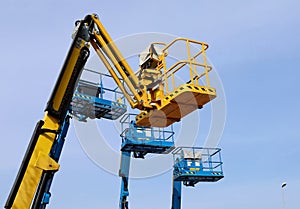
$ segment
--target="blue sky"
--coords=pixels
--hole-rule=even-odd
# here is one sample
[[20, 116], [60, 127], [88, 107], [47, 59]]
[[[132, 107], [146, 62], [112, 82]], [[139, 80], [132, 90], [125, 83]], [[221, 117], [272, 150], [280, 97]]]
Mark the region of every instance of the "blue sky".
[[[300, 102], [299, 91], [300, 29], [299, 2], [295, 0], [261, 1], [256, 0], [247, 2], [237, 1], [192, 1], [188, 3], [172, 1], [152, 1], [144, 4], [140, 1], [118, 2], [73, 2], [64, 0], [57, 3], [50, 1], [29, 1], [19, 2], [14, 0], [1, 2], [0, 15], [2, 21], [0, 33], [2, 47], [0, 67], [2, 73], [0, 85], [2, 90], [1, 115], [0, 124], [2, 136], [0, 150], [0, 202], [3, 206], [14, 179], [36, 122], [43, 117], [43, 111], [70, 44], [74, 21], [90, 13], [98, 13], [108, 31], [114, 39], [133, 34], [145, 32], [167, 33], [208, 42], [210, 46], [208, 54], [223, 82], [227, 105], [227, 118], [224, 133], [220, 144], [223, 154], [225, 178], [221, 182], [210, 184], [200, 184], [194, 188], [183, 189], [183, 208], [197, 208], [216, 209], [220, 208], [243, 209], [257, 208], [270, 209], [282, 209], [281, 183], [287, 180], [286, 195], [287, 208], [299, 208], [297, 199], [300, 187], [300, 170], [298, 165], [300, 149], [299, 135]], [[81, 148], [73, 127], [69, 131], [67, 140], [61, 159], [61, 169], [56, 175], [52, 190], [53, 194], [49, 208], [118, 208], [120, 179], [102, 170], [89, 159]], [[131, 180], [130, 209], [170, 208], [171, 194], [171, 172], [162, 175], [142, 180]]]

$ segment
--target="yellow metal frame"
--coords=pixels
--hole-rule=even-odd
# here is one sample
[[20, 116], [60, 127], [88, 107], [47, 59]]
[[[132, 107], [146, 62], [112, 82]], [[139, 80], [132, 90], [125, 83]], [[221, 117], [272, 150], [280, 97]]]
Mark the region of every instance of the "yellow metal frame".
[[[168, 44], [161, 42], [154, 42], [153, 45], [164, 45], [161, 56], [160, 54], [158, 65], [155, 69], [148, 69], [144, 72], [154, 73], [153, 76], [158, 77], [156, 86], [156, 84], [147, 88], [145, 84], [149, 83], [149, 80], [139, 80], [137, 76], [142, 69], [140, 67], [135, 73], [130, 67], [121, 53], [105, 29], [96, 15], [91, 15], [94, 25], [93, 36], [90, 41], [97, 54], [104, 64], [120, 89], [124, 94], [132, 108], [137, 108], [141, 110], [143, 114], [149, 115], [151, 111], [160, 110], [170, 105], [170, 100], [165, 98], [176, 95], [179, 87], [175, 83], [175, 78], [177, 73], [185, 69], [185, 66], [188, 66], [190, 79], [186, 84], [180, 85], [180, 88], [188, 87], [198, 91], [199, 88], [205, 89], [209, 88], [210, 89], [203, 94], [209, 95], [212, 100], [215, 96], [215, 89], [211, 88], [208, 74], [212, 69], [212, 67], [208, 65], [205, 52], [208, 47], [207, 43], [202, 42], [186, 38], [177, 38]], [[186, 45], [187, 59], [178, 61], [170, 67], [167, 67], [166, 58], [168, 56], [168, 52], [177, 42], [184, 42]], [[196, 53], [191, 54], [191, 44], [196, 45], [200, 48]], [[200, 87], [199, 79], [205, 76], [205, 85]], [[199, 107], [208, 102], [207, 99], [202, 99], [202, 101], [198, 101], [197, 99]], [[201, 54], [203, 58], [203, 63], [198, 62], [197, 59]], [[203, 93], [197, 92], [193, 92], [197, 95]], [[199, 68], [203, 68], [202, 72]], [[190, 90], [186, 89], [187, 93]], [[124, 86], [124, 82], [127, 87]], [[176, 116], [177, 119], [180, 116]], [[123, 83], [120, 78], [124, 81]], [[168, 114], [166, 116], [168, 119]]]
[[[59, 165], [56, 161], [49, 157], [49, 153], [56, 138], [56, 133], [58, 133], [61, 127], [61, 119], [56, 117], [52, 116], [46, 111], [43, 121], [44, 123], [40, 130], [49, 130], [39, 134], [36, 144], [30, 157], [29, 162], [14, 200], [10, 208], [15, 209], [23, 209], [30, 208], [33, 199], [41, 178], [44, 171], [56, 171], [59, 169]], [[87, 42], [81, 39], [78, 39], [76, 44], [71, 50], [71, 54], [67, 61], [63, 76], [62, 77], [58, 84], [58, 88], [53, 96], [53, 108], [56, 112], [62, 104], [64, 95], [67, 90], [68, 92], [67, 86], [70, 81], [73, 70], [74, 69], [82, 48], [88, 46]]]
[[[46, 132], [41, 134], [40, 134], [38, 140], [37, 138], [37, 143], [32, 154], [24, 176], [15, 199], [13, 204], [11, 208], [14, 209], [21, 209], [30, 208], [33, 199], [38, 185], [43, 172], [47, 170], [51, 170], [55, 171], [59, 169], [59, 165], [54, 160], [49, 157], [50, 151], [57, 134], [50, 132]], [[47, 129], [57, 131], [60, 127], [57, 119], [51, 116], [46, 113], [44, 119], [43, 118], [44, 124], [41, 129]]]
[[[165, 127], [179, 120], [186, 115], [195, 110], [201, 107], [216, 97], [216, 90], [210, 86], [210, 81], [208, 73], [213, 69], [207, 62], [206, 51], [209, 47], [207, 43], [202, 42], [186, 38], [177, 38], [168, 44], [163, 44], [166, 46], [162, 49], [162, 53], [159, 58], [161, 62], [156, 69], [158, 71], [163, 70], [160, 76], [161, 82], [158, 89], [154, 89], [150, 90], [151, 97], [150, 101], [156, 106], [153, 109], [141, 112], [136, 118], [138, 125]], [[178, 61], [168, 68], [167, 66], [166, 58], [169, 54], [168, 50], [178, 42], [185, 42], [187, 54], [187, 59]], [[176, 75], [179, 71], [188, 70], [189, 76], [189, 81], [180, 85], [176, 85], [175, 80]], [[199, 51], [191, 55], [191, 44], [198, 45]], [[205, 76], [205, 84], [201, 86], [199, 80]], [[203, 61], [202, 63], [195, 60], [202, 54]], [[189, 104], [189, 100], [193, 100], [193, 102]], [[153, 103], [153, 100], [160, 102]], [[188, 65], [188, 69], [184, 67]], [[202, 71], [198, 69], [202, 67]]]
[[[186, 38], [176, 38], [165, 47], [162, 51], [163, 52], [160, 58], [162, 60], [164, 71], [163, 75], [162, 73], [163, 82], [165, 85], [166, 90], [166, 94], [170, 93], [169, 89], [169, 85], [168, 78], [172, 76], [172, 88], [175, 90], [176, 86], [173, 80], [174, 80], [175, 74], [185, 66], [188, 65], [189, 68], [190, 80], [194, 85], [199, 85], [199, 79], [204, 76], [206, 77], [206, 84], [205, 86], [209, 87], [210, 83], [209, 79], [208, 72], [212, 70], [212, 67], [207, 64], [206, 51], [208, 49], [209, 45], [206, 43]], [[168, 50], [178, 42], [179, 42], [182, 41], [186, 43], [186, 48], [188, 57], [187, 60], [180, 60], [167, 69], [166, 61], [165, 60], [168, 55]], [[191, 49], [190, 45], [193, 44], [200, 45], [201, 49], [196, 53], [192, 56], [191, 53]], [[197, 57], [202, 54], [203, 56], [203, 63], [197, 62], [195, 61]], [[204, 72], [201, 74], [197, 73], [197, 66], [202, 67], [204, 68]], [[160, 65], [159, 68], [161, 67]]]
[[[147, 94], [139, 87], [138, 83], [138, 79], [133, 71], [128, 64], [126, 60], [118, 49], [117, 47], [104, 27], [99, 20], [98, 15], [92, 15], [92, 19], [96, 26], [93, 32], [95, 39], [91, 39], [91, 43], [97, 54], [102, 61], [123, 93], [130, 104], [132, 108], [136, 108], [143, 109], [146, 105], [146, 107], [150, 108], [152, 107], [143, 102], [147, 100]], [[124, 82], [126, 84], [130, 92], [128, 92], [124, 86]], [[123, 83], [120, 79], [121, 77], [124, 81]], [[111, 66], [110, 61], [114, 67]]]

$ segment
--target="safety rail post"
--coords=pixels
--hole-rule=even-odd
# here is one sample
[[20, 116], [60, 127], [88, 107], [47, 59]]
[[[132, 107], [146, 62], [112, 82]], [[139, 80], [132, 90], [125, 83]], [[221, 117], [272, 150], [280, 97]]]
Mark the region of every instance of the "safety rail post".
[[210, 87], [210, 82], [208, 74], [208, 69], [206, 55], [205, 48], [204, 44], [201, 44], [202, 46], [203, 60], [205, 67], [204, 66], [205, 69], [206, 83], [207, 86]]
[[220, 149], [219, 149], [218, 153], [219, 157], [220, 171], [223, 172], [223, 166], [221, 165], [223, 165], [221, 156]]
[[207, 149], [208, 151], [209, 165], [210, 170], [213, 171], [213, 167], [212, 156], [210, 153], [210, 151], [211, 150]]
[[165, 90], [166, 94], [164, 96], [169, 93], [168, 79], [167, 74], [167, 70], [166, 61], [165, 54], [162, 55], [162, 60], [164, 71], [165, 88], [166, 92]]
[[[194, 74], [195, 72], [195, 77], [198, 77], [197, 66], [196, 64], [193, 64], [194, 69], [193, 70]], [[196, 63], [195, 58], [196, 57], [192, 57], [191, 59], [191, 63]], [[194, 80], [196, 81], [196, 85], [199, 85], [199, 79], [197, 78]]]
[[[166, 94], [170, 93], [169, 80], [170, 79], [171, 79], [173, 87], [175, 87], [175, 73], [181, 69], [186, 65], [188, 65], [190, 77], [190, 81], [189, 82], [195, 85], [199, 85], [199, 80], [202, 76], [206, 76], [206, 86], [210, 88], [210, 82], [209, 78], [208, 73], [212, 68], [208, 65], [206, 56], [206, 52], [205, 52], [208, 47], [206, 43], [193, 40], [185, 38], [177, 38], [171, 42], [162, 50], [163, 54], [160, 57], [164, 70], [162, 77], [164, 79], [165, 85]], [[179, 61], [170, 67], [168, 69], [166, 63], [167, 50], [178, 41], [184, 41], [186, 44], [187, 56], [187, 60], [183, 60]], [[196, 53], [192, 57], [191, 50], [191, 43], [201, 45], [201, 49]], [[200, 66], [204, 68], [204, 72], [202, 74], [198, 75], [197, 68], [197, 66]], [[203, 56], [203, 64], [196, 61], [196, 58], [202, 54]]]
[[189, 63], [190, 78], [191, 82], [194, 84], [194, 78], [192, 69], [191, 54], [190, 49], [190, 45], [189, 40], [186, 40], [186, 46], [188, 55], [188, 59], [187, 59]]
[[173, 72], [172, 75], [172, 88], [173, 86], [172, 91], [175, 89], [176, 89], [175, 78], [174, 73]]
[[114, 96], [114, 100], [118, 102], [117, 100], [119, 100], [117, 98], [118, 94], [117, 96], [118, 92], [117, 91], [118, 87], [117, 86], [114, 90], [113, 88]]

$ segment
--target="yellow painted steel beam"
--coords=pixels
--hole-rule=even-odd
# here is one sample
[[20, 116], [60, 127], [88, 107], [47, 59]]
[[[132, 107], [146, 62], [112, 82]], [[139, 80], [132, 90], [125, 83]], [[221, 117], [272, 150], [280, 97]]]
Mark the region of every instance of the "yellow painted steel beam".
[[[58, 89], [57, 93], [53, 100], [53, 106], [54, 110], [58, 110], [62, 102], [62, 99], [66, 90], [67, 86], [67, 83], [65, 82], [61, 82]], [[67, 71], [63, 76], [63, 80], [69, 80], [71, 76], [72, 72], [73, 71]], [[78, 50], [74, 50], [72, 56], [70, 57], [78, 57], [80, 50], [79, 52], [79, 48]], [[76, 62], [76, 61], [77, 60], [72, 58], [69, 64], [74, 66]]]
[[42, 176], [43, 172], [50, 171], [57, 171], [59, 168], [59, 164], [53, 159], [49, 157], [49, 154], [58, 134], [59, 134], [61, 130], [62, 120], [66, 117], [72, 98], [75, 85], [89, 54], [88, 43], [81, 37], [83, 32], [85, 29], [85, 23], [81, 22], [80, 29], [81, 31], [77, 33], [68, 54], [56, 83], [49, 101], [46, 108], [46, 112], [43, 120], [39, 122], [32, 137], [24, 157], [16, 179], [4, 208], [21, 209], [26, 209], [30, 208]]
[[81, 74], [81, 72], [89, 55], [89, 43], [81, 37], [83, 33], [87, 30], [85, 27], [85, 23], [82, 22], [79, 29], [80, 30], [75, 37], [68, 53], [67, 56], [55, 85], [53, 91], [47, 104], [46, 111], [48, 111], [50, 115], [57, 117], [62, 121], [64, 120], [66, 113], [69, 108], [76, 82], [78, 78]]
[[81, 48], [79, 48], [75, 47], [72, 51], [70, 58], [66, 67], [68, 70], [65, 71], [63, 75], [62, 80], [59, 84], [58, 87], [57, 92], [54, 97], [53, 100], [53, 106], [54, 110], [58, 111], [60, 106], [62, 102], [63, 97], [67, 89], [68, 82], [65, 82], [70, 80], [74, 67], [76, 63], [80, 53]]
[[[51, 116], [46, 113], [43, 120], [44, 124], [39, 131], [37, 140], [36, 144], [32, 153], [27, 167], [13, 204], [11, 208], [14, 209], [25, 209], [30, 208], [33, 198], [34, 200], [35, 193], [41, 178], [43, 172], [49, 170], [57, 171], [59, 169], [59, 165], [53, 159], [49, 157], [50, 150], [56, 137], [55, 131], [58, 131], [60, 127], [57, 119]], [[51, 132], [48, 131], [51, 130]]]
[[[105, 40], [106, 46], [107, 44], [110, 49], [110, 51], [111, 51], [115, 54], [114, 57], [116, 58], [117, 62], [120, 62], [125, 69], [122, 70], [127, 71], [127, 74], [132, 75], [134, 75], [134, 73], [119, 50], [102, 24], [96, 15], [92, 15], [92, 18], [95, 23], [99, 29], [101, 33], [101, 38], [102, 36]], [[137, 78], [135, 77], [132, 78], [136, 79], [135, 81], [137, 84]]]
[[[128, 76], [119, 64], [116, 57], [114, 57], [114, 55], [110, 50], [108, 46], [106, 45], [105, 41], [102, 36], [96, 35], [95, 37], [97, 40], [101, 45], [101, 49], [97, 48], [97, 46], [96, 44], [92, 44], [92, 45], [97, 52], [97, 53], [101, 60], [103, 60], [102, 59], [99, 53], [100, 50], [103, 50], [107, 56], [111, 61], [120, 75], [123, 79], [126, 84], [127, 84], [129, 88], [132, 93], [136, 98], [138, 102], [142, 99], [141, 98], [136, 90], [136, 89], [131, 81], [132, 81], [131, 76], [132, 75], [136, 76], [133, 74], [131, 74]], [[120, 80], [119, 77], [120, 76], [117, 76], [115, 72], [112, 74], [111, 74], [115, 81], [116, 80]], [[118, 82], [119, 83], [122, 81]]]
[[[94, 31], [95, 38], [100, 45], [99, 47], [97, 44], [91, 44], [97, 52], [101, 59], [102, 55], [99, 55], [99, 50], [103, 51], [108, 58], [112, 63], [130, 90], [133, 97], [139, 105], [134, 107], [140, 108], [146, 105], [145, 101], [147, 101], [147, 94], [144, 90], [140, 88], [138, 83], [138, 79], [117, 47], [104, 27], [101, 23], [96, 15], [92, 15], [93, 20], [97, 26], [99, 31]], [[120, 79], [115, 72], [111, 74], [115, 81]], [[121, 81], [117, 81], [118, 85], [120, 89], [124, 88], [123, 84], [119, 85], [118, 83], [121, 83]], [[127, 92], [123, 92], [124, 94], [128, 94]], [[110, 68], [107, 69], [110, 71]], [[152, 106], [147, 106], [150, 107]]]
[[118, 76], [115, 72], [111, 66], [109, 62], [104, 55], [101, 50], [97, 47], [95, 42], [91, 41], [91, 43], [97, 54], [102, 61], [105, 66], [108, 70], [114, 80], [119, 87], [120, 89], [124, 94], [124, 95], [129, 103], [130, 103], [131, 107], [134, 108], [138, 105], [137, 104], [131, 97], [127, 92], [121, 81]]

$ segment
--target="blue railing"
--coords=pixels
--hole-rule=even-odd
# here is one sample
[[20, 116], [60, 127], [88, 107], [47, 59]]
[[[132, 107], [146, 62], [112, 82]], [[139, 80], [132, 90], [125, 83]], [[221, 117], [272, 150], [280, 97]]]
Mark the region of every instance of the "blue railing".
[[206, 171], [213, 172], [223, 172], [222, 164], [223, 164], [221, 157], [221, 152], [220, 154], [221, 149], [217, 148], [213, 148], [191, 147], [179, 147], [172, 151], [174, 162], [174, 167], [175, 167], [179, 170], [183, 171], [206, 172]]
[[127, 108], [125, 101], [125, 97], [120, 90], [116, 86], [110, 87], [112, 83], [114, 84], [112, 76], [87, 69], [84, 69], [83, 73], [91, 73], [97, 76], [93, 78], [96, 79], [100, 83], [93, 82], [89, 80], [79, 80], [73, 95], [73, 99], [71, 104], [71, 108], [73, 116], [79, 120], [84, 122], [88, 118], [94, 119], [95, 118], [104, 118], [114, 120], [118, 118], [126, 112]]
[[157, 141], [165, 141], [174, 142], [174, 135], [173, 126], [171, 126], [167, 128], [147, 127], [143, 126], [137, 126], [135, 122], [135, 118], [136, 114], [132, 114], [130, 113], [128, 114], [124, 114], [122, 118], [120, 120], [122, 133], [120, 135], [122, 138], [124, 140], [129, 137], [134, 140], [145, 140], [150, 141], [148, 140]]

